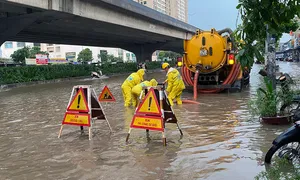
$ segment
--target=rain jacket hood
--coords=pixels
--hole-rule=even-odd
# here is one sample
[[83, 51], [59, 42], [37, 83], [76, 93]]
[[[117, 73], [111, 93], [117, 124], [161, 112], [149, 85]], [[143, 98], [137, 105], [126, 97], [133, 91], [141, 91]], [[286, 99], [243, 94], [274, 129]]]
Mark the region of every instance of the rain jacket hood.
[[145, 73], [145, 69], [139, 69], [137, 72], [137, 73], [143, 82], [143, 77]]
[[151, 79], [150, 82], [151, 86], [157, 86], [158, 82], [154, 79]]

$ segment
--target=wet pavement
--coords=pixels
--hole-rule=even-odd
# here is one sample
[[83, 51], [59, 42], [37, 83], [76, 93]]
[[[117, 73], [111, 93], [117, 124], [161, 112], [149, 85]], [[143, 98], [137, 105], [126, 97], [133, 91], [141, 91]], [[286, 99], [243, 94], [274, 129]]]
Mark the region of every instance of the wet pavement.
[[[46, 84], [12, 89], [0, 93], [0, 179], [84, 179], [127, 180], [143, 179], [147, 180], [164, 179], [172, 180], [183, 179], [210, 179], [214, 180], [237, 179], [249, 180], [254, 178], [258, 173], [265, 169], [263, 159], [274, 138], [289, 126], [280, 127], [260, 124], [257, 118], [250, 117], [247, 105], [249, 98], [254, 95], [258, 85], [262, 83], [262, 78], [257, 73], [262, 66], [256, 64], [252, 70], [250, 86], [241, 93], [202, 94], [198, 96], [200, 105], [191, 104], [175, 105], [174, 109], [184, 134], [182, 138], [175, 124], [167, 124], [167, 147], [162, 147], [161, 133], [150, 131], [151, 141], [147, 141], [144, 130], [133, 129], [128, 144], [124, 143], [134, 109], [124, 109], [120, 86], [126, 76], [117, 76], [102, 80], [82, 80], [51, 84]], [[87, 130], [84, 135], [80, 134], [79, 127], [73, 126], [65, 126], [62, 136], [59, 140], [57, 137], [73, 85], [93, 85], [97, 93], [107, 84], [117, 101], [116, 103], [102, 103], [104, 110], [112, 126], [114, 133], [111, 135], [105, 121], [97, 120], [93, 132], [93, 139], [89, 142]], [[290, 73], [294, 77], [300, 74], [300, 65], [293, 63], [280, 62], [280, 71]], [[162, 82], [165, 76], [163, 72], [153, 74], [147, 74], [147, 79], [155, 78]], [[184, 91], [183, 98], [192, 98], [192, 94]]]

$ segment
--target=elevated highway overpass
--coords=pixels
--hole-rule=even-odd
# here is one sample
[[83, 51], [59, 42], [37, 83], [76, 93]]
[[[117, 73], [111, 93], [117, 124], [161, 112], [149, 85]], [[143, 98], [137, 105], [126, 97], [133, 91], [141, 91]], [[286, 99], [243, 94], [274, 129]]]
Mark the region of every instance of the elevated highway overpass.
[[91, 46], [114, 47], [118, 47], [135, 53], [138, 61], [151, 60], [152, 53], [156, 50], [169, 50], [181, 53], [183, 52], [183, 40], [188, 39], [193, 35], [197, 28], [151, 9], [131, 0], [0, 0], [0, 44], [6, 41], [35, 42], [57, 44], [87, 45]]

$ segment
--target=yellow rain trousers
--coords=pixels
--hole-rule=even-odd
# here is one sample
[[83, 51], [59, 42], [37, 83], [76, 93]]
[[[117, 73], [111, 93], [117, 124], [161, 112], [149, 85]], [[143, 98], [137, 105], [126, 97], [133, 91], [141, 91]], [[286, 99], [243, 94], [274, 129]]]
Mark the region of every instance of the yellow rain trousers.
[[157, 86], [158, 82], [154, 79], [150, 80], [152, 81], [145, 81], [137, 85], [132, 88], [132, 104], [135, 108], [137, 106], [139, 97], [142, 91], [143, 87], [152, 86]]
[[124, 100], [124, 105], [125, 107], [129, 107], [132, 99], [131, 95], [131, 91], [134, 86], [140, 83], [143, 81], [143, 77], [145, 73], [145, 71], [144, 69], [140, 69], [135, 73], [133, 73], [127, 77], [127, 78], [123, 83], [121, 87], [122, 88], [122, 92]]
[[178, 70], [173, 68], [170, 68], [167, 73], [167, 82], [168, 86], [167, 87], [168, 99], [170, 103], [171, 106], [173, 106], [173, 100], [176, 99], [177, 103], [178, 104], [182, 104], [181, 96], [182, 92], [185, 88], [185, 86], [181, 76]]

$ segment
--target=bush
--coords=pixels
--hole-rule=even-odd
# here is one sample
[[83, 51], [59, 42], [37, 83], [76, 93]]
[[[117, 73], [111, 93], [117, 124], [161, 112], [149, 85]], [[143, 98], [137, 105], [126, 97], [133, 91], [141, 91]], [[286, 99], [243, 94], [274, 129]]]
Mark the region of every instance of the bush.
[[281, 106], [291, 104], [293, 98], [296, 93], [288, 87], [292, 84], [286, 84], [285, 87], [279, 86], [276, 91], [276, 89], [274, 89], [271, 81], [269, 77], [264, 77], [264, 87], [262, 88], [258, 88], [256, 98], [253, 99], [249, 101], [249, 109], [253, 116], [254, 115], [258, 115], [262, 117], [275, 117], [278, 115], [287, 115], [282, 113], [284, 113], [285, 112], [281, 112]]
[[[85, 64], [81, 65], [65, 65], [31, 66], [7, 67], [0, 68], [0, 84], [7, 84], [28, 82], [50, 80], [62, 78], [76, 77], [85, 76], [89, 76], [92, 71], [97, 71], [101, 70], [103, 74], [108, 74], [106, 75], [117, 73], [128, 73], [133, 72], [137, 70], [137, 63], [121, 63], [119, 64], [104, 64], [101, 66], [89, 65]], [[148, 69], [156, 69], [161, 68], [161, 62], [148, 62], [147, 65]], [[172, 62], [170, 66], [173, 66]]]
[[54, 79], [72, 77], [85, 76], [90, 75], [91, 71], [95, 71], [95, 66], [91, 65], [52, 65], [48, 66], [30, 66], [10, 67], [6, 67], [0, 68], [0, 84], [5, 84], [18, 83], [36, 81], [50, 80]]
[[255, 175], [255, 180], [298, 180], [300, 179], [300, 170], [299, 166], [293, 166], [291, 162], [284, 158], [280, 159], [278, 158], [274, 160], [274, 164], [270, 166], [271, 165], [266, 165], [266, 170], [261, 172], [256, 176]]

